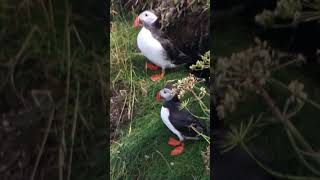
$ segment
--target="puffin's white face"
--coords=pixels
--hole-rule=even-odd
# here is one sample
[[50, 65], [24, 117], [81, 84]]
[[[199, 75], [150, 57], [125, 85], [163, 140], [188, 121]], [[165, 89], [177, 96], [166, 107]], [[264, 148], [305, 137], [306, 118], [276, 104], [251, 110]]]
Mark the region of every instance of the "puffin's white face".
[[165, 88], [159, 91], [159, 93], [160, 97], [164, 99], [166, 100], [164, 101], [169, 101], [175, 96], [172, 91], [172, 90], [168, 88]]
[[134, 27], [138, 27], [141, 21], [142, 23], [143, 24], [150, 25], [154, 23], [158, 18], [153, 12], [147, 10], [143, 12], [137, 17], [136, 18], [134, 22]]

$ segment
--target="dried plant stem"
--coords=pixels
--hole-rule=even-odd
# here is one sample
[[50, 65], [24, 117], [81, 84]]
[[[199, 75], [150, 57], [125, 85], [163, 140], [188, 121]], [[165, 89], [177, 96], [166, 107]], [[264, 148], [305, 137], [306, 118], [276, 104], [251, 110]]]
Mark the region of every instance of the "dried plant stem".
[[309, 163], [307, 161], [304, 157], [300, 150], [299, 149], [291, 133], [287, 128], [286, 131], [288, 135], [290, 141], [293, 147], [301, 162], [312, 172], [317, 175], [320, 175], [320, 171], [315, 168]]
[[[194, 89], [200, 90], [200, 88], [195, 86], [194, 85]], [[210, 96], [210, 94], [206, 92], [205, 91], [205, 95]]]
[[127, 103], [127, 96], [125, 96], [125, 99], [123, 105], [121, 109], [121, 112], [117, 122], [116, 131], [118, 128], [120, 123], [123, 116], [123, 114], [125, 107]]
[[288, 118], [288, 117], [281, 113], [279, 109], [275, 104], [271, 97], [267, 92], [262, 86], [257, 85], [257, 87], [262, 97], [264, 98], [271, 110], [275, 115], [282, 123], [285, 127], [289, 139], [291, 144], [295, 150], [299, 157], [299, 160], [310, 170], [315, 174], [320, 175], [320, 171], [311, 166], [302, 155], [298, 148], [298, 147], [295, 142], [293, 137], [295, 137], [306, 150], [306, 151], [311, 152], [315, 152], [312, 147], [301, 134], [295, 127]]
[[74, 110], [72, 131], [71, 134], [71, 144], [69, 157], [68, 168], [68, 172], [67, 179], [70, 180], [71, 174], [72, 167], [71, 169], [72, 162], [73, 152], [73, 147], [75, 138], [75, 134], [76, 130], [78, 116], [79, 106], [79, 98], [80, 84], [78, 80], [77, 83], [77, 93], [75, 106]]
[[320, 180], [320, 178], [316, 177], [312, 177], [298, 176], [289, 175], [278, 172], [275, 171], [267, 167], [261, 162], [256, 158], [246, 145], [242, 142], [241, 141], [241, 146], [255, 162], [262, 168], [267, 172], [273, 176], [280, 178], [294, 180]]
[[132, 128], [132, 123], [134, 107], [135, 99], [136, 98], [135, 93], [135, 88], [133, 80], [133, 72], [134, 74], [132, 65], [131, 63], [130, 74], [130, 96], [128, 110], [128, 117], [130, 120], [129, 129], [128, 134], [131, 134]]
[[311, 145], [310, 145], [290, 121], [281, 113], [279, 109], [275, 104], [271, 97], [265, 89], [259, 85], [255, 86], [257, 87], [259, 91], [261, 96], [263, 97], [267, 104], [271, 109], [271, 110], [278, 119], [282, 122], [284, 126], [288, 128], [304, 147], [305, 148], [309, 151], [312, 152], [314, 152]]
[[65, 161], [66, 144], [65, 137], [65, 126], [68, 113], [69, 98], [70, 84], [71, 64], [71, 60], [70, 55], [71, 57], [70, 51], [71, 53], [70, 40], [70, 30], [69, 26], [70, 20], [70, 11], [68, 1], [66, 1], [66, 9], [65, 28], [65, 44], [66, 52], [67, 70], [66, 89], [66, 93], [64, 115], [62, 125], [61, 142], [61, 146], [59, 152], [59, 180], [63, 180], [63, 176]]
[[[304, 100], [306, 102], [310, 104], [320, 110], [320, 104], [319, 104], [312, 100], [308, 98], [302, 97], [298, 97]], [[277, 80], [273, 78], [270, 78], [269, 81], [274, 83], [285, 89], [287, 89], [289, 92], [289, 90], [285, 84], [280, 81]]]
[[285, 63], [284, 63], [272, 68], [271, 71], [275, 71], [286, 67], [292, 64], [295, 64], [302, 61], [299, 59], [294, 59], [296, 60], [289, 61]]
[[209, 137], [202, 133], [198, 131], [195, 127], [191, 125], [190, 127], [198, 134], [204, 138], [208, 143], [209, 145], [210, 143], [210, 137]]
[[48, 136], [51, 128], [52, 122], [54, 118], [55, 107], [54, 109], [54, 106], [50, 114], [50, 116], [48, 121], [48, 125], [45, 132], [41, 145], [36, 161], [36, 162], [31, 175], [30, 180], [33, 180], [35, 177], [36, 172], [38, 168], [38, 166], [40, 162], [41, 157], [43, 153], [45, 145], [47, 141]]
[[190, 91], [196, 99], [197, 99], [202, 110], [206, 116], [210, 116], [211, 115], [206, 112], [210, 112], [210, 111], [206, 105], [205, 105], [201, 99], [201, 98], [198, 97], [196, 93], [192, 90], [190, 90]]
[[[34, 25], [28, 34], [23, 44], [14, 58], [9, 61], [9, 73], [8, 78], [3, 85], [5, 85], [7, 80], [10, 78], [10, 81], [12, 89], [21, 102], [26, 106], [24, 99], [19, 93], [16, 87], [15, 82], [15, 70], [17, 63], [18, 65], [19, 58], [20, 60], [22, 56], [26, 50], [30, 45], [35, 32], [39, 32], [39, 30], [38, 26]], [[0, 87], [0, 91], [2, 88], [3, 87]]]
[[190, 108], [184, 107], [191, 115], [199, 119], [201, 119], [205, 120], [209, 119], [208, 115], [207, 117], [204, 117], [198, 116], [193, 113], [188, 109]]

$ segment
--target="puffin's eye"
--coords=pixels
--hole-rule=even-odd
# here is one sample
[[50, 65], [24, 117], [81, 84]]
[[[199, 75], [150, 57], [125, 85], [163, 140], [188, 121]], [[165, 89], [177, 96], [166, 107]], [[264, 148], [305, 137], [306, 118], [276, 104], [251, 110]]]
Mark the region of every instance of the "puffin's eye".
[[147, 17], [148, 15], [146, 12], [145, 16]]

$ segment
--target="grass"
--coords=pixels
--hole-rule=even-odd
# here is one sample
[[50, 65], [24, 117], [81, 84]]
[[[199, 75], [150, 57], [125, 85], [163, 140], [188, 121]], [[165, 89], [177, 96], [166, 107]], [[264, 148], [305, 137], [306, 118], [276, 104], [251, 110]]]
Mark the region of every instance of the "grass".
[[167, 80], [183, 78], [188, 75], [188, 70], [183, 67], [173, 70], [169, 70], [163, 79], [158, 82], [151, 81], [149, 77], [154, 72], [144, 70], [144, 64], [147, 60], [139, 52], [136, 46], [136, 37], [139, 30], [132, 27], [133, 16], [126, 17], [118, 15], [113, 18], [110, 37], [111, 57], [111, 82], [112, 86], [116, 86], [119, 81], [125, 84], [127, 96], [128, 115], [126, 115], [129, 120], [127, 124], [118, 129], [122, 135], [111, 144], [110, 154], [111, 162], [111, 179], [203, 179], [209, 179], [202, 159], [201, 152], [205, 150], [208, 145], [204, 140], [195, 142], [193, 141], [187, 141], [185, 147], [185, 152], [178, 156], [170, 156], [171, 147], [167, 143], [169, 137], [174, 136], [162, 122], [160, 116], [160, 110], [162, 103], [155, 100], [156, 92], [162, 88]]
[[183, 177], [187, 179], [193, 177], [197, 179], [210, 179], [205, 176], [205, 171], [201, 155], [201, 151], [203, 151], [207, 145], [205, 142], [187, 142], [185, 152], [181, 155], [173, 157], [169, 155], [171, 149], [167, 144], [168, 137], [172, 135], [162, 123], [159, 114], [155, 110], [161, 107], [153, 109], [154, 113], [149, 113], [142, 117], [135, 119], [132, 129], [133, 129], [131, 134], [121, 138], [121, 140], [111, 146], [111, 175], [112, 179], [116, 179], [121, 178], [130, 179], [134, 177], [141, 179], [179, 179]]
[[[29, 134], [22, 138], [27, 142], [32, 142], [33, 148], [30, 152], [24, 148], [18, 149], [12, 149], [12, 152], [27, 151], [25, 155], [31, 157], [28, 166], [32, 167], [32, 171], [24, 170], [21, 178], [39, 179], [45, 173], [45, 179], [102, 179], [106, 177], [105, 167], [106, 161], [104, 151], [106, 129], [105, 124], [105, 81], [107, 72], [104, 71], [104, 55], [105, 47], [100, 39], [104, 34], [98, 31], [97, 25], [103, 22], [93, 18], [92, 12], [84, 12], [77, 4], [67, 1], [53, 2], [52, 0], [36, 2], [28, 0], [20, 1], [9, 1], [5, 0], [0, 2], [0, 43], [6, 45], [1, 47], [0, 72], [0, 113], [4, 115], [11, 111], [29, 110], [33, 113], [38, 107], [42, 109], [49, 108], [49, 112], [44, 111], [43, 114], [47, 114], [41, 121], [42, 125], [32, 125], [30, 131], [36, 132], [41, 141], [34, 140]], [[95, 4], [84, 1], [78, 2], [86, 5], [84, 9], [91, 9]], [[22, 120], [31, 120], [38, 117], [22, 116]], [[85, 23], [89, 18], [93, 24]], [[99, 35], [99, 38], [91, 35]]]

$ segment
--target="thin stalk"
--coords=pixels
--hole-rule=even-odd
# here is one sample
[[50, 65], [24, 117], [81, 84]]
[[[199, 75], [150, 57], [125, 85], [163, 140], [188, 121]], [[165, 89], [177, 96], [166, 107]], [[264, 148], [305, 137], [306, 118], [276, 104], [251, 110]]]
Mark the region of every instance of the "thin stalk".
[[300, 150], [299, 149], [290, 131], [286, 129], [286, 132], [288, 136], [292, 146], [299, 158], [302, 163], [303, 164], [312, 172], [317, 175], [320, 175], [320, 171], [316, 169], [309, 163], [307, 161], [304, 157]]
[[[298, 96], [300, 97], [298, 98], [300, 98], [313, 106], [320, 110], [320, 104], [319, 104], [316, 102], [308, 98]], [[283, 83], [273, 78], [270, 78], [268, 81], [272, 82], [289, 91], [290, 91], [287, 86]]]
[[45, 132], [40, 148], [36, 161], [36, 162], [31, 175], [30, 180], [33, 180], [35, 177], [36, 172], [38, 168], [42, 155], [44, 151], [45, 143], [46, 145], [47, 140], [51, 127], [53, 119], [54, 119], [55, 108], [54, 106], [50, 114], [48, 122], [48, 125]]
[[311, 152], [315, 152], [314, 151], [312, 147], [306, 140], [302, 135], [295, 127], [287, 118], [288, 117], [283, 116], [278, 107], [277, 107], [272, 99], [265, 89], [258, 85], [256, 86], [260, 92], [260, 95], [263, 97], [270, 108], [271, 110], [275, 115], [283, 124], [286, 128], [288, 128], [295, 137], [307, 151]]
[[320, 178], [316, 177], [298, 176], [291, 175], [285, 174], [275, 171], [264, 165], [263, 164], [263, 163], [258, 160], [249, 149], [244, 143], [241, 143], [241, 146], [255, 162], [268, 173], [275, 177], [280, 178], [294, 180], [320, 180]]
[[207, 107], [203, 102], [197, 95], [193, 90], [189, 91], [194, 95], [194, 97], [198, 100], [199, 104], [203, 111], [206, 116], [211, 116], [207, 113], [208, 111], [207, 112], [208, 108]]
[[306, 149], [312, 152], [314, 152], [311, 145], [310, 145], [300, 133], [288, 119], [282, 115], [282, 114], [275, 104], [270, 96], [266, 91], [266, 90], [261, 87], [262, 86], [257, 86], [260, 92], [261, 92], [260, 94], [265, 100], [267, 104], [275, 115], [276, 115], [285, 126], [286, 127], [290, 129], [290, 130], [294, 135]]
[[71, 132], [71, 144], [69, 156], [68, 169], [67, 179], [70, 180], [71, 176], [72, 169], [71, 165], [72, 166], [73, 149], [75, 139], [75, 135], [77, 124], [78, 115], [79, 107], [79, 98], [80, 84], [78, 79], [77, 84], [77, 92], [75, 105], [74, 110], [73, 120], [73, 124]]
[[184, 107], [191, 115], [199, 119], [207, 120], [210, 118], [208, 117], [204, 117], [198, 116], [193, 113], [188, 109], [190, 108]]
[[157, 150], [156, 151], [166, 163], [168, 167], [168, 168], [171, 172], [172, 170], [169, 163], [165, 157], [164, 157], [162, 153]]
[[66, 151], [65, 132], [65, 126], [68, 113], [69, 98], [70, 84], [71, 65], [70, 52], [71, 51], [70, 44], [70, 30], [69, 26], [70, 18], [70, 11], [68, 1], [66, 1], [66, 9], [65, 28], [65, 42], [66, 56], [65, 58], [67, 62], [67, 70], [66, 89], [65, 105], [64, 110], [64, 115], [62, 123], [62, 127], [61, 142], [62, 144], [60, 150], [60, 154], [62, 158], [60, 162], [61, 168], [60, 166], [59, 173], [59, 179], [62, 180], [63, 180], [63, 176], [64, 164], [65, 164], [64, 159], [64, 155]]
[[191, 126], [190, 126], [194, 131], [205, 139], [208, 143], [209, 145], [210, 143], [210, 137], [209, 137], [202, 133], [198, 131], [195, 127]]

